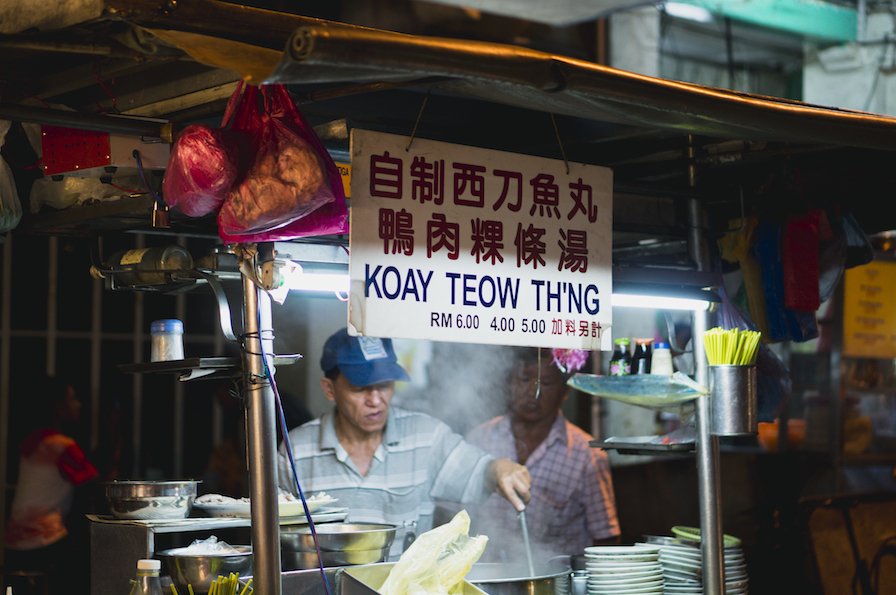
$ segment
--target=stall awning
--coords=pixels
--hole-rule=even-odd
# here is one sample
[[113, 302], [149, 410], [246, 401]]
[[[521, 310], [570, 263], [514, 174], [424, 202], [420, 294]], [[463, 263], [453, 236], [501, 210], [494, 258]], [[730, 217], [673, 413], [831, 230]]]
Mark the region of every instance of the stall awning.
[[253, 61], [235, 60], [227, 46], [236, 42], [200, 35], [153, 30], [207, 64], [234, 69], [252, 80], [296, 84], [388, 82], [413, 84], [424, 81], [429, 88], [466, 97], [585, 119], [717, 137], [826, 144], [879, 149], [896, 149], [896, 118], [702, 86], [626, 72], [590, 62], [511, 45], [455, 39], [418, 36], [337, 24], [301, 26], [292, 33], [283, 53], [259, 49], [253, 54], [237, 51], [236, 55], [253, 55]]

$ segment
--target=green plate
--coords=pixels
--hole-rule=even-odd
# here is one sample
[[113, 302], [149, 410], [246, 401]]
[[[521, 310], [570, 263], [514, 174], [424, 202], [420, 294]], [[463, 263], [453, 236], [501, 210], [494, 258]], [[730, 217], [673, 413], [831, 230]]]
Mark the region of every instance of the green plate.
[[[683, 540], [699, 543], [701, 542], [701, 530], [695, 527], [679, 526], [673, 526], [672, 531], [673, 535]], [[723, 534], [723, 547], [727, 548], [740, 547], [742, 542], [739, 538], [727, 534]]]
[[671, 376], [644, 374], [640, 375], [606, 376], [579, 373], [573, 376], [567, 383], [571, 387], [589, 394], [623, 402], [629, 404], [655, 409], [675, 406], [692, 401], [708, 393], [707, 389], [683, 374], [677, 372]]

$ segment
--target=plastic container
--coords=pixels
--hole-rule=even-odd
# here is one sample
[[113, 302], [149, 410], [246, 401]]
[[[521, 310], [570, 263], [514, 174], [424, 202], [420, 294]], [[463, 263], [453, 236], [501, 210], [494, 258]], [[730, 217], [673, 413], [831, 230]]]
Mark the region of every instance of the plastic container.
[[137, 561], [137, 572], [136, 577], [132, 582], [132, 586], [129, 595], [163, 595], [160, 579], [160, 575], [161, 561], [154, 559], [141, 559]]
[[183, 340], [183, 324], [180, 320], [174, 319], [165, 319], [152, 322], [150, 327], [151, 337], [151, 362], [178, 360], [184, 359]]
[[665, 375], [672, 375], [674, 371], [671, 352], [668, 343], [662, 342], [657, 342], [653, 347], [650, 374]]

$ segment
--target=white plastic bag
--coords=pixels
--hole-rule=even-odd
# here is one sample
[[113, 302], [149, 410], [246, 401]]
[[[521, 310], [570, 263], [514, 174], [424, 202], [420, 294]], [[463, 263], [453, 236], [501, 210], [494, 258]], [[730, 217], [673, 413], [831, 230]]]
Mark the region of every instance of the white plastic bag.
[[469, 537], [470, 518], [466, 510], [462, 510], [448, 523], [421, 534], [402, 555], [392, 568], [389, 575], [379, 591], [383, 595], [459, 595], [463, 589], [463, 582], [472, 565], [482, 556], [488, 540], [487, 535]]
[[[0, 157], [0, 233], [10, 231], [17, 226], [22, 216], [22, 210], [11, 169], [2, 157]], [[0, 120], [0, 148], [4, 144], [6, 135], [11, 125], [10, 121]]]
[[40, 178], [34, 181], [29, 198], [31, 212], [37, 214], [45, 206], [59, 210], [90, 202], [102, 202], [119, 200], [132, 194], [142, 194], [143, 190], [128, 190], [140, 188], [142, 184], [136, 176], [121, 176], [113, 178], [114, 184], [104, 183], [97, 177], [88, 177], [66, 176], [61, 180], [56, 180], [49, 177]]

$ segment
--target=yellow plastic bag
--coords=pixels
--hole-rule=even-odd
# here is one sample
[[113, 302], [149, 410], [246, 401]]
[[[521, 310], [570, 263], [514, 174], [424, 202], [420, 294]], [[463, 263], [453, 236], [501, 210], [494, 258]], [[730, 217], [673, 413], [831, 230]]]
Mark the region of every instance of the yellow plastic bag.
[[474, 563], [482, 556], [488, 540], [487, 535], [469, 537], [470, 517], [466, 511], [462, 510], [448, 523], [420, 535], [402, 555], [395, 564], [379, 591], [383, 595], [460, 595], [464, 579]]

